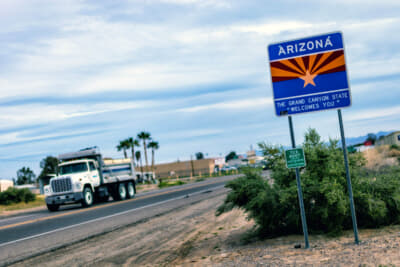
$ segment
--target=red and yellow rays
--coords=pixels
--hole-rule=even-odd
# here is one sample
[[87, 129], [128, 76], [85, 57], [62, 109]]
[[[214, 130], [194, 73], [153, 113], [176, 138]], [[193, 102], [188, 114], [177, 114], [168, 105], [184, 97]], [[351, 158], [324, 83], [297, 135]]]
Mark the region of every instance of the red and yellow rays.
[[304, 80], [304, 87], [310, 84], [315, 86], [314, 79], [317, 75], [319, 75], [341, 71], [345, 71], [345, 66], [344, 51], [342, 50], [330, 52], [317, 54], [278, 61], [272, 62], [270, 64], [271, 66], [272, 82], [277, 82], [300, 78]]

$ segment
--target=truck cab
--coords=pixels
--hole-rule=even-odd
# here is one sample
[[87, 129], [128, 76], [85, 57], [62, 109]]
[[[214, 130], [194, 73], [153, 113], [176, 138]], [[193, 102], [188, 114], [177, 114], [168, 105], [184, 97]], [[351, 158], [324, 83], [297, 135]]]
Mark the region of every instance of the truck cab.
[[78, 184], [91, 186], [92, 188], [100, 185], [100, 176], [97, 162], [93, 160], [78, 160], [70, 162], [59, 164], [59, 172], [61, 176], [70, 176], [73, 181]]
[[49, 185], [45, 187], [46, 203], [50, 211], [51, 210], [57, 210], [60, 206], [58, 205], [81, 202], [85, 206], [89, 206], [93, 204], [93, 192], [95, 192], [95, 188], [100, 185], [100, 176], [99, 171], [94, 160], [75, 160], [59, 164], [59, 176], [51, 179]]

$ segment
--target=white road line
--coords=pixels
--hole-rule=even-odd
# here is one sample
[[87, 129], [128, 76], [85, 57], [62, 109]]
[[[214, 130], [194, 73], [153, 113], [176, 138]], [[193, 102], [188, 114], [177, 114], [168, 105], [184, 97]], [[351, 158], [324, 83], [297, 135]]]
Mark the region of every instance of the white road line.
[[0, 223], [7, 221], [14, 220], [16, 220], [27, 217], [32, 217], [36, 216], [34, 215], [30, 214], [32, 215], [17, 216], [16, 216], [9, 218], [4, 219], [0, 219]]
[[103, 217], [94, 219], [80, 223], [60, 228], [46, 232], [23, 238], [15, 240], [0, 244], [0, 248], [1, 247], [19, 242], [31, 239], [49, 234], [69, 229], [75, 227], [94, 222], [99, 221], [117, 216], [125, 214], [131, 212], [151, 207], [159, 205], [176, 200], [184, 198], [188, 195], [191, 196], [201, 194], [206, 191], [213, 190], [223, 187], [225, 186], [224, 185], [220, 186], [219, 186], [208, 189], [183, 196], [178, 197], [163, 201], [151, 204], [137, 208], [132, 209], [117, 213]]

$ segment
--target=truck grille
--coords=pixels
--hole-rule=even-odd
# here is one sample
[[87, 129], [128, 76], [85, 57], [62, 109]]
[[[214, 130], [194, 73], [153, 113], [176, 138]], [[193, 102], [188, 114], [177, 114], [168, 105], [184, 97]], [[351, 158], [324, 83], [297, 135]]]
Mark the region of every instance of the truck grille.
[[68, 176], [68, 178], [64, 178], [52, 180], [51, 183], [52, 191], [56, 193], [61, 192], [65, 192], [72, 191], [72, 185], [71, 180]]

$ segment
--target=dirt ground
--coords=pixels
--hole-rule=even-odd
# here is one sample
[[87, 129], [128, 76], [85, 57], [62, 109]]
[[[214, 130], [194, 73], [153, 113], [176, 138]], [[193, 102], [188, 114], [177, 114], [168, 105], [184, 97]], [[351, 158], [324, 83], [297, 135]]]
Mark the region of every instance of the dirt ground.
[[324, 236], [310, 236], [311, 249], [295, 249], [294, 245], [303, 243], [303, 236], [289, 236], [246, 244], [242, 243], [243, 235], [253, 227], [253, 222], [245, 220], [245, 215], [238, 209], [215, 218], [214, 214], [216, 207], [222, 203], [224, 196], [217, 196], [207, 200], [194, 204], [168, 214], [153, 218], [143, 223], [130, 227], [123, 228], [52, 252], [35, 257], [19, 263], [14, 266], [171, 266], [308, 266], [361, 266], [400, 265], [400, 226], [393, 226], [375, 230], [360, 230], [361, 245], [354, 245], [352, 231], [339, 238], [328, 238]]

